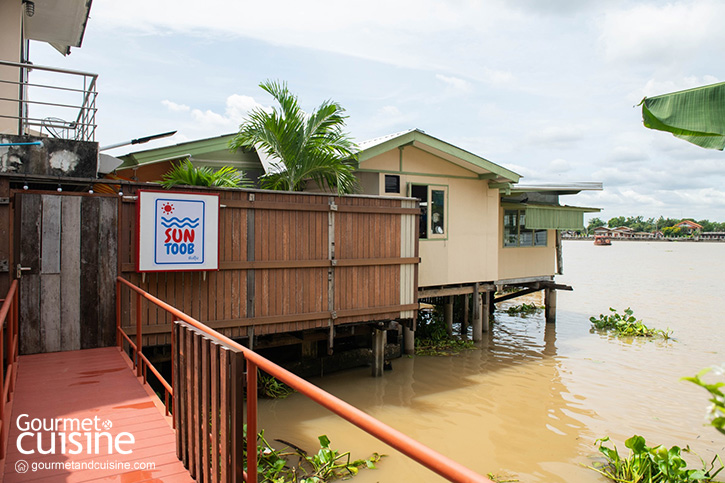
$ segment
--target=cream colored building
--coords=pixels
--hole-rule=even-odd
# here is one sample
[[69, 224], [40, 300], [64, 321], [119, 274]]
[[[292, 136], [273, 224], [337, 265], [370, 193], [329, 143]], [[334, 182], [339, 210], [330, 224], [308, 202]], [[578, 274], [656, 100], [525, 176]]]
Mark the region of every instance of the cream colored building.
[[552, 281], [559, 268], [557, 261], [560, 248], [558, 230], [583, 228], [583, 212], [599, 210], [594, 209], [560, 206], [559, 194], [573, 194], [585, 189], [601, 189], [601, 183], [587, 183], [565, 186], [519, 186], [520, 175], [476, 155], [417, 130], [411, 130], [360, 143], [359, 177], [365, 194], [410, 196], [421, 199], [419, 284], [421, 296], [471, 293], [471, 285], [481, 284], [484, 291], [495, 285], [531, 283]]

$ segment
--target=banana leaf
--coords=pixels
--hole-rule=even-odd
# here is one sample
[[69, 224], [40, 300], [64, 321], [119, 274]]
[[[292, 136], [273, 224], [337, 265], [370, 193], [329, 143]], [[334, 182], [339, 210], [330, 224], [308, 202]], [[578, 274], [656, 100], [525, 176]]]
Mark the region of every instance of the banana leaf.
[[675, 136], [704, 148], [723, 150], [725, 146], [725, 82], [643, 99], [641, 103], [642, 109], [643, 123], [647, 128], [669, 132]]

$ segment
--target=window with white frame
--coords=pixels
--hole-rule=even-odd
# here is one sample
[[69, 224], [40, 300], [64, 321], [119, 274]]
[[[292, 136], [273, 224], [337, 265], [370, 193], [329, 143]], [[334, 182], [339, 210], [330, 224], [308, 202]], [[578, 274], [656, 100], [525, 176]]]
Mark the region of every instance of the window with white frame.
[[410, 187], [410, 196], [420, 199], [420, 205], [421, 213], [419, 221], [419, 239], [443, 239], [447, 238], [447, 186], [434, 185], [412, 184]]

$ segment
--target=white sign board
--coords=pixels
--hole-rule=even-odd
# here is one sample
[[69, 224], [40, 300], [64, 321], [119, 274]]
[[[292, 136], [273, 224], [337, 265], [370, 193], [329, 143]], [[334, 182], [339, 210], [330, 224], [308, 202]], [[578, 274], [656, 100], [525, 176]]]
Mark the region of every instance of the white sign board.
[[219, 218], [219, 196], [215, 195], [169, 192], [139, 191], [137, 203], [138, 213], [138, 255], [138, 272], [218, 270]]

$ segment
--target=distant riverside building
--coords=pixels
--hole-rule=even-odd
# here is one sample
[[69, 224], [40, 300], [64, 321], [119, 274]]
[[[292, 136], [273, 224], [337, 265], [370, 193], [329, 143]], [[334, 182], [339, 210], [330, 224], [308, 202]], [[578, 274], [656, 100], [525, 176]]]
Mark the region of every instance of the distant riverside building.
[[704, 240], [716, 240], [725, 241], [725, 232], [705, 232], [700, 234], [700, 238]]
[[624, 226], [620, 226], [615, 228], [610, 231], [610, 236], [617, 238], [632, 238], [634, 234], [634, 230], [628, 227]]
[[702, 225], [700, 225], [692, 221], [688, 220], [684, 220], [673, 226], [680, 229], [682, 233], [688, 234], [693, 234], [700, 233], [703, 229]]

